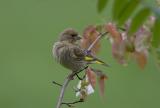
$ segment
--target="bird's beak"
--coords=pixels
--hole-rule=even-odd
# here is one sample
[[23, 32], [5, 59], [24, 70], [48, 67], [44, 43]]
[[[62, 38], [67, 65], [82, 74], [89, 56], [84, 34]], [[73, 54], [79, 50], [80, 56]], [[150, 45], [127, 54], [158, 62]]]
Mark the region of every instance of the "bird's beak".
[[75, 39], [78, 40], [82, 39], [80, 36], [76, 36]]

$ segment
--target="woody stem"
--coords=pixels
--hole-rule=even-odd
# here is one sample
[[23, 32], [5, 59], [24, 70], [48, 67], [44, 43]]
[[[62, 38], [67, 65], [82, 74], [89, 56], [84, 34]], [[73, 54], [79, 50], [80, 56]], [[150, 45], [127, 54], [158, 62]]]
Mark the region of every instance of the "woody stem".
[[73, 78], [75, 74], [72, 72], [73, 73], [69, 74], [68, 78], [67, 76], [62, 86], [61, 91], [59, 96], [58, 101], [56, 108], [60, 108], [62, 103], [63, 98], [65, 90], [67, 87], [69, 83]]
[[105, 32], [103, 33], [99, 33], [98, 37], [94, 40], [92, 44], [88, 47], [87, 51], [90, 51], [94, 46], [100, 39], [100, 38], [108, 33], [109, 32]]
[[71, 72], [68, 76], [68, 78], [67, 76], [62, 86], [60, 94], [58, 100], [56, 108], [60, 108], [61, 106], [64, 94], [65, 91], [70, 81], [73, 80], [74, 76], [79, 73], [86, 69], [87, 68], [89, 67], [87, 65], [85, 68], [77, 72]]

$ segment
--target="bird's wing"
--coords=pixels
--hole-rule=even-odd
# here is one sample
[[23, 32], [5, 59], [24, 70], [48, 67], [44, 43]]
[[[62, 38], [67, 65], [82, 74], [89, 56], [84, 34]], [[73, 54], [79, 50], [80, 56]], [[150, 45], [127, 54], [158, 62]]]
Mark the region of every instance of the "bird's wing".
[[73, 57], [78, 60], [84, 60], [85, 56], [85, 54], [83, 50], [79, 47], [75, 46], [77, 47], [73, 47]]
[[94, 63], [103, 65], [108, 67], [109, 65], [104, 62], [101, 60], [92, 55], [87, 55], [89, 54], [86, 55], [84, 51], [85, 50], [83, 50], [79, 47], [74, 47], [73, 50], [73, 57], [77, 60], [81, 61], [85, 61], [89, 64], [90, 64]]

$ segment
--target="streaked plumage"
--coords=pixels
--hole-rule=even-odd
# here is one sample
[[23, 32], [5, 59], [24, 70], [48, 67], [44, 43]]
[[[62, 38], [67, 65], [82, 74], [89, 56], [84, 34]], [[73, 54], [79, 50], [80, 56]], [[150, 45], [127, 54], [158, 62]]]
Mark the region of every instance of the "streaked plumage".
[[88, 63], [89, 64], [92, 63], [96, 63], [104, 65], [108, 66], [106, 65], [108, 64], [106, 64], [100, 60], [99, 60], [96, 58], [90, 55], [86, 55], [84, 51], [76, 42], [81, 38], [78, 35], [78, 34], [75, 30], [71, 29], [67, 29], [59, 35], [61, 36], [60, 37], [58, 41], [54, 43], [53, 49], [53, 53], [54, 57], [58, 63], [59, 63], [65, 67], [73, 71], [74, 72], [76, 72], [86, 67]]

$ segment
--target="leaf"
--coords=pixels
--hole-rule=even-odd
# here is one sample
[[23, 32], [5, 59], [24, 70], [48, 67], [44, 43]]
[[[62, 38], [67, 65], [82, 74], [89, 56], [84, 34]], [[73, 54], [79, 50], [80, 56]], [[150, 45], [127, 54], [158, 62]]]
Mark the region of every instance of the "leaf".
[[120, 42], [122, 43], [116, 44], [118, 43], [113, 43], [112, 46], [112, 55], [118, 62], [119, 63], [125, 65], [126, 63], [126, 56], [125, 58], [126, 54], [126, 42], [124, 41]]
[[146, 20], [151, 13], [151, 11], [148, 7], [144, 7], [146, 8], [141, 9], [134, 17], [131, 23], [131, 25], [129, 30], [129, 34], [131, 34], [137, 31], [141, 25], [142, 25], [145, 20], [146, 22]]
[[160, 17], [157, 17], [155, 23], [154, 27], [153, 28], [153, 34], [152, 41], [152, 45], [157, 48], [160, 44], [160, 29], [159, 31], [160, 27]]
[[103, 75], [99, 77], [99, 87], [101, 96], [104, 96], [105, 83], [105, 80], [108, 78], [104, 75]]
[[119, 13], [118, 18], [119, 18], [118, 23], [120, 25], [124, 24], [125, 21], [131, 16], [138, 6], [140, 2], [140, 0], [129, 0], [128, 4], [127, 2], [125, 6], [123, 6], [123, 8], [121, 12]]
[[[83, 37], [81, 43], [81, 47], [85, 49], [87, 49], [93, 42], [98, 36], [99, 32], [97, 31], [96, 26], [91, 25], [89, 26], [85, 29], [83, 33]], [[97, 42], [93, 47], [91, 50], [92, 53], [95, 54], [99, 52], [100, 48], [100, 43], [98, 40]]]
[[145, 53], [143, 52], [135, 52], [134, 55], [135, 53], [136, 60], [138, 64], [141, 69], [145, 69], [144, 68], [147, 63], [147, 57]]
[[118, 16], [120, 12], [121, 12], [128, 1], [129, 0], [114, 0], [113, 7], [112, 11], [113, 9], [113, 18], [114, 20], [118, 20]]
[[105, 82], [105, 80], [109, 79], [108, 78], [101, 70], [93, 69], [94, 68], [90, 69], [95, 72], [98, 78], [99, 87], [100, 91], [100, 95], [103, 96], [104, 96]]
[[122, 41], [122, 38], [120, 33], [115, 26], [116, 25], [111, 24], [113, 23], [108, 23], [106, 26], [106, 30], [110, 33], [112, 37], [116, 44], [117, 43], [118, 43]]
[[108, 1], [109, 0], [98, 0], [97, 7], [97, 9], [99, 13], [103, 11]]
[[96, 74], [89, 68], [88, 67], [86, 71], [89, 83], [91, 84], [93, 88], [95, 88], [96, 82]]
[[151, 32], [147, 27], [143, 25], [143, 27], [142, 25], [134, 35], [136, 35], [129, 38], [133, 38], [134, 43], [134, 47], [133, 48], [137, 51], [139, 52], [144, 51], [147, 53], [148, 53], [148, 48], [150, 48], [150, 46], [152, 35], [151, 37]]

